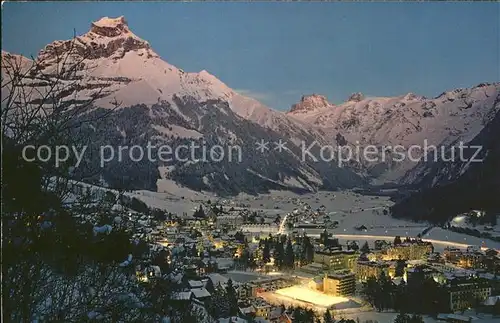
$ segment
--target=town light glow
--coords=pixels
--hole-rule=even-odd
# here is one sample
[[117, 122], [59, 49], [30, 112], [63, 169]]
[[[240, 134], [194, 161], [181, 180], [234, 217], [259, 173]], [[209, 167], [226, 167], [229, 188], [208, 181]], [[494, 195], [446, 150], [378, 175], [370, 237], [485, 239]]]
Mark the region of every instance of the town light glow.
[[284, 296], [301, 301], [307, 302], [319, 306], [325, 307], [329, 307], [333, 305], [341, 303], [348, 302], [349, 298], [333, 296], [317, 291], [310, 289], [305, 286], [297, 285], [290, 287], [278, 290], [274, 293]]

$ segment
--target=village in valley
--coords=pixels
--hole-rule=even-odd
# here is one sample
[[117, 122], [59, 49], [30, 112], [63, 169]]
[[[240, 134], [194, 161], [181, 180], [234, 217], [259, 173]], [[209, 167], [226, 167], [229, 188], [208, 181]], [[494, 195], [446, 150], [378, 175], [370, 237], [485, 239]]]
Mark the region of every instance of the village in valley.
[[1, 70], [2, 216], [2, 322], [180, 323], [500, 323], [500, 152], [499, 3], [463, 4], [402, 5], [394, 2], [356, 6], [350, 3], [283, 4], [258, 2], [220, 4], [100, 1], [3, 1]]
[[[156, 280], [168, 280], [176, 287], [171, 300], [183, 306], [193, 306], [219, 322], [307, 322], [318, 319], [323, 322], [377, 321], [390, 323], [401, 316], [425, 322], [492, 322], [500, 309], [500, 280], [497, 276], [500, 268], [499, 244], [493, 241], [485, 242], [454, 232], [448, 229], [391, 219], [388, 213], [390, 202], [385, 197], [360, 195], [354, 192], [320, 192], [314, 195], [271, 194], [254, 197], [246, 196], [230, 199], [193, 195], [190, 199], [178, 198], [175, 203], [195, 206], [177, 215], [158, 208], [151, 208], [143, 201], [152, 202], [152, 196], [136, 191], [125, 205], [112, 207], [118, 213], [126, 212], [129, 216], [113, 218], [114, 225], [133, 230], [133, 236], [144, 245], [145, 253], [131, 262], [136, 269], [136, 279], [147, 285]], [[164, 195], [155, 192], [153, 205], [160, 206]], [[446, 231], [446, 239], [433, 239], [433, 229], [443, 238]], [[345, 204], [355, 206], [350, 209], [338, 209]]]

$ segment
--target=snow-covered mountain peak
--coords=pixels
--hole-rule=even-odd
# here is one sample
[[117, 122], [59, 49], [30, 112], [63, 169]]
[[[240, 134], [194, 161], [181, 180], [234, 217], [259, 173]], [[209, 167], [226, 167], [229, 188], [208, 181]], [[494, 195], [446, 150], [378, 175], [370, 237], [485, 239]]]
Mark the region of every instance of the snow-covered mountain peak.
[[93, 60], [101, 58], [111, 58], [115, 60], [123, 58], [129, 52], [134, 51], [140, 54], [141, 56], [146, 55], [147, 58], [160, 57], [151, 48], [149, 43], [131, 32], [124, 17], [123, 16], [116, 18], [111, 18], [105, 17], [91, 23], [90, 30], [86, 33], [73, 39], [61, 41], [54, 41], [39, 52], [38, 59], [42, 63], [42, 67], [61, 61], [64, 53], [70, 53], [74, 60], [88, 59]]
[[420, 96], [415, 94], [411, 92], [408, 93], [402, 97], [402, 100], [407, 101], [422, 101], [426, 99], [424, 96]]
[[115, 37], [124, 34], [129, 33], [128, 25], [123, 15], [119, 17], [115, 18], [104, 17], [96, 21], [92, 22], [90, 31], [97, 34], [104, 36], [111, 37]]
[[312, 94], [310, 95], [306, 95], [302, 96], [300, 102], [296, 104], [292, 105], [292, 106], [289, 112], [293, 114], [300, 113], [306, 113], [333, 106], [331, 103], [329, 103], [326, 97], [322, 95], [316, 94]]
[[365, 99], [364, 95], [362, 93], [358, 92], [357, 93], [350, 94], [352, 95], [348, 98], [347, 102], [359, 102]]

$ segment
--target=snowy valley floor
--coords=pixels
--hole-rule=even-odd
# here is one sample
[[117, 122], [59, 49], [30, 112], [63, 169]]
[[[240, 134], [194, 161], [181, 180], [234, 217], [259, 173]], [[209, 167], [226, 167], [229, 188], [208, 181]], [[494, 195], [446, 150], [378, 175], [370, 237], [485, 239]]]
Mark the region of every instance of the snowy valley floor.
[[[202, 201], [222, 201], [227, 206], [232, 206], [236, 208], [243, 203], [248, 209], [261, 212], [270, 217], [274, 217], [278, 215], [282, 218], [288, 213], [299, 207], [296, 202], [297, 199], [314, 209], [324, 206], [332, 221], [339, 221], [339, 226], [328, 231], [338, 236], [340, 241], [351, 240], [357, 240], [351, 235], [358, 235], [361, 242], [367, 241], [371, 244], [375, 240], [385, 237], [390, 241], [395, 236], [415, 236], [431, 225], [427, 223], [416, 223], [411, 221], [393, 218], [382, 213], [383, 209], [390, 207], [393, 203], [388, 197], [368, 196], [355, 193], [351, 191], [330, 192], [324, 191], [300, 195], [287, 191], [271, 191], [270, 193], [254, 196], [243, 193], [233, 198], [222, 198], [207, 192], [196, 192], [166, 180], [162, 180], [162, 192], [136, 191], [129, 194], [140, 199], [151, 207], [163, 209], [179, 215], [185, 214], [192, 214]], [[500, 243], [450, 231], [435, 227], [422, 238], [437, 241], [443, 241], [443, 244], [436, 244], [436, 251], [442, 251], [446, 245], [456, 245], [463, 248], [468, 245], [483, 246], [500, 250]], [[317, 229], [307, 229], [307, 234], [318, 235], [323, 230]], [[361, 225], [367, 227], [367, 231], [359, 231], [354, 228]], [[346, 235], [345, 239], [341, 235]]]

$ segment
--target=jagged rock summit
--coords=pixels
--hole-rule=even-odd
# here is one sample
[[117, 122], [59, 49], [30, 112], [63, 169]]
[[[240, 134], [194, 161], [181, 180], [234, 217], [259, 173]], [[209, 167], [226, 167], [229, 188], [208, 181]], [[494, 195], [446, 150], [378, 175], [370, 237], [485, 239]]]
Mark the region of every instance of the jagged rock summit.
[[[124, 17], [113, 18], [105, 17], [90, 24], [90, 29], [85, 33], [68, 40], [52, 42], [39, 52], [30, 84], [37, 84], [37, 93], [49, 92], [51, 87], [37, 81], [38, 74], [51, 77], [65, 90], [56, 94], [65, 106], [76, 106], [90, 103], [87, 113], [97, 120], [103, 109], [114, 109], [113, 113], [100, 124], [85, 125], [81, 131], [93, 144], [91, 150], [105, 145], [118, 146], [124, 141], [143, 146], [149, 141], [173, 146], [180, 145], [203, 139], [211, 145], [247, 147], [243, 162], [195, 163], [178, 160], [112, 163], [103, 169], [100, 178], [92, 178], [91, 181], [101, 181], [111, 187], [124, 185], [129, 188], [161, 190], [165, 183], [172, 180], [195, 189], [210, 190], [222, 193], [255, 192], [272, 188], [287, 188], [303, 190], [315, 190], [320, 187], [350, 187], [363, 183], [362, 178], [349, 170], [331, 167], [321, 163], [309, 163], [301, 161], [299, 143], [320, 140], [318, 132], [280, 112], [272, 110], [255, 99], [239, 94], [207, 71], [187, 72], [170, 64], [153, 51], [149, 43], [133, 33]], [[254, 144], [264, 138], [275, 141], [289, 141], [286, 152], [278, 153], [273, 150], [265, 159], [255, 151]], [[84, 169], [93, 169], [96, 162], [89, 154], [89, 159], [84, 161], [75, 176], [90, 178]], [[123, 177], [128, 177], [127, 183], [123, 185]]]
[[300, 102], [293, 105], [290, 110], [290, 113], [305, 113], [318, 110], [319, 109], [327, 108], [333, 106], [331, 103], [329, 103], [326, 97], [322, 95], [316, 94], [312, 94], [310, 95], [306, 95], [302, 96]]
[[[294, 107], [288, 115], [304, 123], [320, 129], [330, 138], [343, 137], [347, 143], [364, 145], [389, 146], [401, 145], [405, 147], [416, 146], [423, 147], [426, 141], [428, 145], [441, 145], [448, 146], [459, 141], [468, 142], [478, 134], [500, 110], [500, 83], [487, 84], [483, 83], [473, 87], [448, 91], [433, 99], [411, 93], [393, 97], [365, 97], [360, 93], [353, 93], [347, 101], [330, 109], [330, 104], [318, 99], [312, 101], [318, 104], [311, 108], [312, 104], [306, 104], [311, 100], [303, 97]], [[423, 172], [411, 172], [417, 163], [410, 162], [408, 158], [401, 162], [395, 163], [388, 161], [367, 167], [377, 167], [377, 170], [384, 169], [379, 174], [384, 173], [384, 181], [402, 181], [406, 183], [412, 183], [419, 180]]]
[[130, 33], [127, 22], [124, 16], [119, 16], [121, 17], [115, 18], [104, 17], [96, 21], [92, 22], [90, 31], [97, 34], [108, 37], [115, 37], [124, 34]]
[[[411, 93], [395, 97], [365, 97], [359, 93], [353, 94], [346, 102], [336, 105], [329, 103], [326, 97], [318, 94], [306, 95], [286, 113], [273, 110], [256, 100], [236, 92], [206, 70], [198, 72], [186, 72], [170, 64], [153, 51], [149, 43], [133, 33], [124, 17], [113, 18], [105, 17], [90, 24], [90, 30], [69, 40], [55, 41], [44, 47], [34, 61], [2, 51], [2, 60], [28, 66], [37, 65], [23, 84], [36, 87], [36, 93], [41, 95], [51, 89], [49, 82], [55, 81], [65, 90], [57, 92], [57, 97], [66, 107], [91, 102], [90, 113], [98, 114], [100, 109], [114, 108], [117, 101], [119, 105], [104, 129], [97, 124], [85, 130], [96, 145], [117, 145], [125, 140], [143, 145], [148, 140], [171, 144], [180, 144], [192, 139], [204, 139], [216, 144], [237, 144], [245, 147], [249, 153], [241, 163], [160, 163], [144, 164], [136, 168], [134, 163], [114, 165], [103, 171], [103, 178], [111, 187], [121, 182], [123, 175], [129, 176], [131, 184], [126, 187], [154, 189], [157, 179], [177, 181], [192, 188], [235, 193], [242, 191], [258, 191], [262, 188], [335, 189], [363, 185], [366, 178], [375, 178], [383, 182], [416, 183], [429, 166], [406, 162], [392, 162], [392, 154], [384, 163], [358, 162], [339, 168], [335, 162], [302, 160], [301, 144], [317, 142], [316, 155], [320, 152], [318, 147], [332, 144], [349, 145], [376, 145], [382, 154], [384, 145], [421, 145], [426, 138], [430, 145], [450, 145], [461, 140], [469, 143], [500, 110], [500, 84], [481, 84], [473, 88], [448, 91], [431, 100]], [[263, 139], [274, 142], [281, 139], [288, 142], [286, 154], [277, 154], [274, 150], [265, 158], [255, 152], [255, 143]], [[72, 66], [77, 68], [71, 73], [60, 73]], [[2, 64], [2, 77], [7, 71], [6, 64]], [[89, 170], [94, 161], [89, 160]]]
[[56, 41], [48, 45], [40, 51], [38, 56], [40, 61], [45, 65], [49, 65], [55, 61], [60, 60], [64, 53], [70, 51], [72, 52], [73, 59], [87, 59], [110, 58], [117, 60], [123, 58], [129, 51], [135, 51], [140, 55], [150, 58], [155, 57], [159, 57], [151, 48], [149, 43], [131, 32], [124, 17], [122, 16], [117, 18], [111, 18], [105, 17], [91, 23], [90, 30], [86, 33], [73, 39], [62, 41]]
[[362, 93], [358, 92], [357, 93], [353, 93], [348, 99], [347, 102], [359, 102], [363, 100], [364, 99], [364, 95]]

